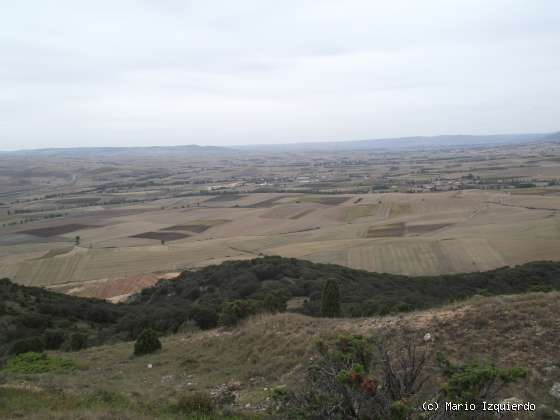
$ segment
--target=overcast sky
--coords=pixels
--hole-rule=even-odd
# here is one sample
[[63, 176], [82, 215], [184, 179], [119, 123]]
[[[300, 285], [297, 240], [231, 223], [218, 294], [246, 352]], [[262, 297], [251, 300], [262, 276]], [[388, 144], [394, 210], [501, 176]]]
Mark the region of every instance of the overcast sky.
[[394, 0], [334, 1], [312, 0], [231, 0], [75, 1], [2, 1], [0, 8], [0, 149], [77, 146], [201, 144], [220, 145], [347, 140], [414, 135], [543, 132], [560, 130], [560, 0]]

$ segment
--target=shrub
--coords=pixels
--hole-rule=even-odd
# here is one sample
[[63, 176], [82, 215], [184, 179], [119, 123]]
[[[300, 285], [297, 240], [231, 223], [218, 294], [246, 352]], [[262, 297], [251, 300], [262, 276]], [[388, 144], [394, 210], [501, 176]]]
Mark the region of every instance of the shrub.
[[49, 372], [53, 371], [72, 370], [76, 368], [76, 366], [72, 361], [56, 357], [48, 357], [45, 353], [27, 352], [18, 355], [8, 360], [6, 364], [6, 370], [15, 373], [32, 374]]
[[147, 354], [152, 353], [162, 348], [161, 343], [155, 331], [151, 329], [145, 329], [139, 336], [136, 341], [134, 347], [134, 355], [138, 356]]
[[278, 294], [268, 294], [263, 301], [263, 306], [264, 310], [273, 313], [282, 312], [286, 311], [287, 307], [287, 300], [285, 296]]
[[402, 350], [396, 354], [389, 350], [386, 336], [382, 336], [376, 341], [357, 335], [345, 335], [337, 337], [334, 343], [321, 341], [316, 344], [317, 353], [308, 369], [304, 388], [294, 391], [285, 389], [275, 393], [274, 397], [280, 404], [280, 408], [292, 418], [397, 419], [409, 419], [413, 408], [413, 398], [419, 394], [428, 377], [424, 371], [428, 355], [428, 345], [412, 332], [404, 331], [399, 334], [395, 344]]
[[239, 321], [247, 317], [256, 313], [256, 306], [254, 302], [246, 300], [237, 300], [235, 301], [227, 302], [222, 305], [222, 307], [219, 318], [219, 324], [225, 326], [232, 326], [236, 325]]
[[62, 345], [63, 350], [68, 351], [78, 351], [87, 348], [87, 336], [82, 333], [76, 332], [72, 333], [65, 343]]
[[437, 357], [440, 366], [447, 381], [442, 387], [442, 392], [449, 400], [460, 403], [481, 403], [482, 401], [495, 399], [500, 391], [507, 385], [516, 382], [527, 375], [526, 369], [518, 368], [500, 368], [490, 363], [475, 362], [463, 365], [454, 365], [447, 360], [440, 352]]
[[86, 319], [87, 319], [93, 322], [100, 323], [110, 323], [115, 321], [117, 317], [115, 313], [102, 307], [92, 307], [86, 311], [85, 315]]
[[65, 340], [65, 336], [64, 331], [51, 329], [45, 331], [44, 338], [45, 348], [48, 350], [57, 350], [61, 347]]
[[49, 323], [48, 318], [37, 314], [30, 313], [23, 316], [20, 320], [23, 326], [32, 329], [43, 329], [47, 328]]
[[308, 387], [298, 393], [286, 392], [279, 398], [282, 405], [293, 417], [314, 418], [345, 418], [352, 419], [371, 418], [390, 419], [405, 418], [412, 409], [409, 399], [420, 391], [425, 381], [423, 370], [427, 357], [427, 348], [421, 350], [418, 337], [406, 333], [399, 342], [402, 352], [397, 356], [390, 353], [383, 337], [376, 342], [357, 335], [349, 335], [339, 336], [334, 343], [318, 342], [316, 349], [318, 354], [308, 371], [307, 378]]
[[212, 414], [215, 410], [215, 406], [212, 397], [209, 393], [202, 391], [198, 391], [182, 396], [179, 400], [177, 404], [177, 408], [182, 412], [187, 413], [193, 413], [205, 415], [208, 414]]
[[324, 317], [335, 317], [340, 316], [341, 311], [340, 308], [340, 295], [339, 288], [337, 282], [333, 279], [328, 279], [324, 285], [321, 297], [321, 315]]
[[43, 341], [40, 337], [31, 337], [22, 339], [15, 341], [10, 350], [10, 354], [16, 355], [29, 352], [35, 352], [40, 353], [45, 350], [45, 345]]
[[190, 318], [194, 320], [197, 326], [202, 329], [207, 329], [212, 328], [217, 326], [218, 322], [218, 315], [215, 310], [209, 307], [200, 305], [196, 305], [190, 312]]

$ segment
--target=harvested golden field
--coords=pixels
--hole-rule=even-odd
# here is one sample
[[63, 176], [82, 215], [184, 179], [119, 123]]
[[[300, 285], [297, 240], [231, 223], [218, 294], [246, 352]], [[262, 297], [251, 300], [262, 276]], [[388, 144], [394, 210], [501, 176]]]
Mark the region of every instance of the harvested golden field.
[[[340, 264], [359, 269], [414, 275], [451, 273], [484, 270], [536, 260], [560, 258], [560, 196], [540, 196], [471, 190], [421, 194], [392, 193], [331, 196], [274, 193], [233, 195], [192, 199], [188, 201], [166, 200], [150, 205], [130, 206], [116, 210], [91, 210], [66, 217], [64, 221], [41, 221], [23, 228], [11, 227], [5, 230], [0, 245], [0, 275], [33, 285], [53, 286], [105, 279], [119, 278], [202, 266], [231, 259], [250, 258], [263, 254], [272, 254]], [[79, 245], [74, 244], [76, 235], [80, 237]]]

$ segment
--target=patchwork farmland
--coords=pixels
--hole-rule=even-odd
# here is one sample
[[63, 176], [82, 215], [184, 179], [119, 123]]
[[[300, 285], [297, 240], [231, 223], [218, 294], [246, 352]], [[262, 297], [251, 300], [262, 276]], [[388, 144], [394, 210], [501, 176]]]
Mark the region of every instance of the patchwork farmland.
[[476, 271], [540, 260], [560, 260], [560, 170], [560, 145], [555, 142], [424, 150], [312, 151], [254, 151], [246, 153], [225, 149], [209, 153], [193, 148], [161, 150], [159, 156], [149, 156], [140, 148], [120, 154], [105, 150], [82, 154], [38, 156], [30, 160], [23, 154], [0, 156], [3, 167], [0, 213], [0, 275], [21, 283], [107, 297], [126, 295], [126, 288], [140, 289], [159, 276], [229, 260], [275, 255], [339, 264], [359, 269], [417, 276]]

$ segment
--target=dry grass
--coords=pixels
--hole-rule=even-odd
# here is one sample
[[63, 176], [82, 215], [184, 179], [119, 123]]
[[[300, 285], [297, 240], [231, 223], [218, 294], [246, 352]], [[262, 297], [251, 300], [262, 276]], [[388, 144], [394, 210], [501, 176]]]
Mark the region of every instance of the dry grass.
[[348, 208], [346, 212], [346, 222], [352, 222], [357, 219], [364, 217], [368, 217], [375, 216], [378, 210], [378, 205], [363, 205], [359, 206], [353, 206]]
[[[211, 390], [219, 385], [232, 382], [240, 382], [239, 401], [242, 405], [270, 395], [262, 389], [297, 381], [307, 362], [312, 344], [318, 338], [346, 332], [370, 335], [383, 330], [394, 331], [403, 324], [421, 334], [430, 332], [434, 338], [434, 350], [443, 352], [455, 361], [488, 360], [502, 366], [518, 366], [528, 368], [530, 373], [528, 381], [509, 391], [519, 398], [560, 408], [546, 393], [560, 372], [558, 350], [560, 346], [560, 324], [555, 314], [560, 313], [560, 292], [486, 298], [480, 297], [439, 309], [379, 318], [355, 319], [322, 319], [293, 314], [264, 315], [251, 318], [235, 329], [177, 334], [163, 339], [163, 350], [155, 354], [138, 358], [132, 357], [132, 343], [122, 343], [94, 348], [66, 355], [88, 369], [75, 374], [58, 374], [49, 376], [31, 375], [23, 378], [40, 387], [57, 387], [77, 393], [98, 390], [121, 392], [133, 399], [151, 401], [158, 399], [175, 399], [189, 390], [200, 389]], [[23, 376], [9, 375], [9, 383], [21, 382]]]

